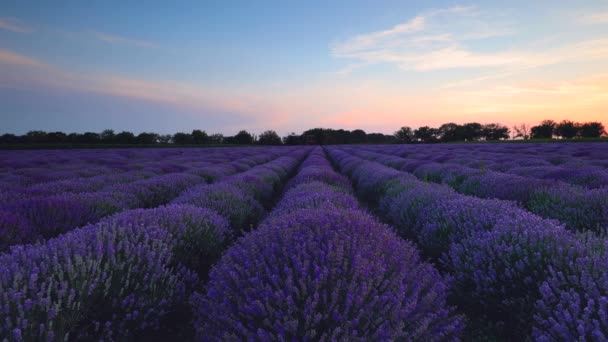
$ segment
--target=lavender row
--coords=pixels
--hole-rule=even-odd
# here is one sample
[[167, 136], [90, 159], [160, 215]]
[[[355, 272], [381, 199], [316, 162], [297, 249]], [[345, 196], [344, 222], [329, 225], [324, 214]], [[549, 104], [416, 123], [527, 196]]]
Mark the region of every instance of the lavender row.
[[602, 149], [603, 144], [562, 144], [565, 146], [539, 148], [543, 145], [530, 150], [526, 155], [514, 148], [509, 151], [498, 152], [496, 148], [480, 145], [462, 145], [417, 147], [399, 146], [380, 149], [371, 146], [368, 150], [422, 160], [429, 163], [436, 162], [444, 164], [452, 164], [479, 169], [486, 169], [540, 179], [556, 180], [590, 189], [594, 189], [608, 186], [608, 163], [604, 163], [608, 156], [608, 149]]
[[232, 340], [455, 340], [462, 328], [461, 318], [452, 314], [446, 303], [447, 288], [438, 272], [429, 264], [422, 262], [414, 246], [397, 237], [390, 229], [359, 208], [348, 180], [334, 172], [321, 149], [316, 148], [303, 163], [297, 175], [290, 181], [282, 198], [258, 229], [245, 235], [230, 248], [212, 271], [205, 294], [193, 296], [197, 320], [195, 324], [198, 339], [207, 341]]
[[[169, 173], [183, 172], [190, 168], [200, 168], [215, 165], [228, 163], [243, 156], [243, 150], [238, 148], [223, 148], [221, 149], [156, 149], [100, 150], [48, 151], [20, 151], [0, 152], [4, 157], [0, 166], [0, 190], [18, 190], [39, 184], [59, 181], [77, 178], [86, 178], [98, 176], [140, 171], [152, 175], [159, 175]], [[264, 154], [270, 151], [278, 152], [280, 148], [252, 148], [247, 151], [249, 155]], [[16, 158], [24, 163], [15, 163]]]
[[187, 204], [212, 209], [228, 219], [235, 232], [240, 233], [251, 230], [266, 214], [266, 209], [273, 205], [272, 201], [286, 180], [309, 152], [308, 148], [299, 148], [286, 155], [265, 164], [257, 166], [245, 172], [228, 177], [219, 182], [192, 187], [173, 200], [172, 204]]
[[[104, 219], [95, 225], [80, 228], [41, 244], [13, 247], [10, 252], [0, 256], [7, 268], [3, 270], [0, 295], [2, 299], [0, 314], [0, 336], [9, 336], [9, 340], [30, 340], [99, 339], [124, 340], [158, 338], [188, 338], [188, 300], [190, 293], [206, 279], [208, 270], [237, 233], [229, 221], [212, 209], [183, 204], [174, 204], [163, 207], [130, 210]], [[307, 153], [307, 149], [297, 149], [285, 156], [240, 174], [228, 178], [214, 185], [229, 184], [246, 196], [256, 196], [264, 191], [251, 185], [251, 181], [270, 181], [277, 178], [283, 180]]]
[[73, 228], [97, 221], [103, 217], [129, 209], [138, 208], [152, 208], [169, 202], [185, 190], [195, 185], [249, 169], [253, 166], [270, 160], [282, 152], [276, 152], [268, 151], [268, 153], [241, 158], [226, 164], [200, 168], [189, 172], [165, 174], [128, 183], [111, 184], [97, 192], [69, 193], [61, 193], [56, 195], [36, 197], [31, 196], [0, 206], [0, 250], [5, 249], [9, 246], [21, 243], [27, 243], [56, 236]]
[[505, 173], [468, 168], [451, 164], [430, 163], [374, 152], [349, 149], [353, 153], [360, 156], [392, 167], [396, 169], [411, 172], [422, 180], [447, 184], [461, 193], [484, 198], [493, 198], [516, 201], [533, 213], [546, 218], [557, 219], [571, 229], [585, 231], [585, 230], [600, 232], [608, 229], [608, 187], [590, 190], [570, 185], [557, 181], [534, 179]]
[[453, 279], [450, 296], [451, 300], [472, 319], [467, 338], [487, 340], [501, 339], [522, 340], [533, 337], [539, 340], [605, 340], [608, 336], [608, 323], [605, 300], [608, 295], [607, 270], [599, 267], [606, 264], [605, 241], [582, 242], [556, 221], [543, 219], [507, 202], [460, 195], [448, 186], [423, 182], [411, 175], [377, 163], [359, 158], [336, 148], [329, 148], [328, 153], [342, 171], [352, 179], [360, 197], [368, 202], [380, 216], [395, 227], [400, 235], [415, 240], [425, 255], [436, 261]]
[[496, 171], [505, 171], [513, 167], [536, 166], [558, 166], [569, 169], [584, 168], [604, 169], [608, 168], [608, 147], [600, 143], [563, 143], [559, 144], [474, 144], [409, 145], [397, 145], [378, 147], [368, 145], [364, 148], [377, 151], [389, 151], [393, 154], [414, 159], [430, 159], [436, 162], [452, 161], [459, 164], [476, 168], [481, 166]]

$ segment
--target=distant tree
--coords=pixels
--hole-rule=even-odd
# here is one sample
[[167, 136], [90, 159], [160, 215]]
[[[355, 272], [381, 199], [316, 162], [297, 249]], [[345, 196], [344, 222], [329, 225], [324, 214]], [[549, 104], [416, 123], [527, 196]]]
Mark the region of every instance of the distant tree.
[[192, 140], [194, 144], [204, 144], [208, 143], [209, 139], [209, 138], [206, 132], [205, 131], [197, 130], [193, 130], [191, 134], [192, 136]]
[[141, 132], [137, 137], [137, 143], [140, 144], [156, 144], [158, 141], [159, 135], [156, 133]]
[[458, 141], [462, 141], [465, 139], [463, 126], [461, 126], [455, 123], [448, 123], [441, 125], [438, 129], [439, 139], [445, 142]]
[[258, 139], [258, 143], [261, 145], [281, 145], [282, 143], [281, 139], [277, 133], [275, 131], [271, 130], [264, 131], [266, 132], [261, 133]]
[[81, 143], [83, 139], [82, 136], [82, 134], [76, 133], [69, 133], [67, 136], [66, 141], [69, 143]]
[[223, 137], [222, 142], [224, 144], [239, 144], [238, 138], [237, 140], [235, 136], [225, 136], [227, 137]]
[[556, 123], [552, 120], [543, 120], [540, 124], [531, 128], [531, 138], [538, 139], [552, 139], [553, 135], [556, 128]]
[[187, 133], [180, 132], [173, 134], [173, 142], [176, 144], [182, 145], [185, 144], [192, 144], [193, 142], [192, 135]]
[[47, 133], [43, 131], [36, 130], [34, 131], [30, 131], [26, 133], [25, 137], [25, 141], [29, 143], [46, 143], [47, 141]]
[[404, 126], [394, 133], [397, 143], [404, 144], [412, 143], [414, 140], [414, 132], [411, 127], [406, 126]]
[[556, 125], [555, 130], [556, 135], [566, 139], [570, 139], [576, 137], [578, 133], [579, 129], [578, 124], [568, 120], [563, 120], [558, 124]]
[[168, 134], [164, 135], [158, 135], [158, 137], [157, 139], [159, 143], [164, 144], [168, 144], [172, 142], [172, 135]]
[[130, 132], [126, 131], [123, 131], [115, 135], [114, 140], [115, 141], [120, 144], [132, 144], [136, 143], [136, 138], [134, 134]]
[[588, 122], [580, 125], [579, 131], [581, 137], [590, 138], [595, 138], [600, 137], [607, 134], [605, 128], [603, 124], [599, 122]]
[[[351, 132], [350, 133], [350, 143], [358, 144], [362, 144], [366, 142], [367, 135], [365, 131], [360, 129], [356, 129]], [[331, 130], [334, 131], [335, 133], [335, 130]]]
[[505, 126], [501, 125], [497, 123], [487, 124], [483, 125], [482, 130], [482, 136], [484, 139], [489, 141], [494, 140], [501, 140], [509, 138], [509, 128]]
[[[355, 133], [347, 130], [341, 129], [335, 130], [325, 130], [325, 139], [329, 139], [333, 144], [345, 144], [354, 143], [354, 140], [360, 139], [360, 132]], [[326, 137], [329, 135], [331, 136], [330, 138]], [[364, 138], [367, 139], [367, 136]], [[353, 134], [354, 133], [354, 137]]]
[[284, 144], [287, 145], [302, 145], [303, 143], [301, 136], [296, 134], [295, 132], [292, 132], [290, 133], [282, 139]]
[[514, 138], [520, 138], [520, 137], [525, 140], [528, 140], [530, 137], [530, 129], [528, 125], [524, 123], [521, 123], [523, 124], [513, 126], [513, 129], [515, 133]]
[[81, 138], [80, 142], [83, 143], [92, 144], [99, 143], [100, 141], [100, 136], [98, 133], [92, 132], [85, 132], [81, 137]]
[[249, 145], [254, 143], [254, 136], [245, 130], [240, 130], [234, 137], [236, 140], [238, 144], [245, 145]]
[[222, 134], [218, 133], [216, 133], [209, 136], [209, 143], [214, 144], [222, 144], [223, 138], [224, 138]]
[[1, 135], [0, 138], [0, 143], [18, 143], [23, 141], [21, 137], [13, 134], [7, 134], [9, 133]]
[[438, 141], [438, 136], [437, 138], [438, 133], [437, 129], [429, 127], [430, 126], [424, 126], [420, 127], [414, 131], [414, 136], [417, 141], [424, 143], [433, 143]]
[[314, 129], [309, 129], [305, 131], [302, 133], [303, 143], [306, 144], [317, 144], [321, 145], [326, 143], [326, 137], [325, 139], [326, 131], [326, 130], [322, 128], [312, 128]]
[[56, 132], [49, 132], [47, 135], [47, 141], [50, 143], [62, 143], [67, 142], [67, 136], [65, 133], [58, 131]]
[[470, 123], [466, 123], [459, 128], [461, 138], [466, 141], [476, 141], [480, 139], [483, 135], [483, 126], [479, 123], [474, 122]]
[[100, 138], [102, 142], [107, 143], [113, 143], [115, 139], [115, 135], [114, 131], [110, 129], [105, 129], [107, 130], [103, 130], [100, 134]]
[[[368, 143], [377, 144], [385, 144], [390, 143], [388, 139], [387, 140], [387, 136], [381, 133], [368, 133], [367, 136], [367, 141]], [[391, 136], [397, 140], [399, 140], [393, 136]], [[412, 133], [412, 139], [413, 137], [413, 131]]]

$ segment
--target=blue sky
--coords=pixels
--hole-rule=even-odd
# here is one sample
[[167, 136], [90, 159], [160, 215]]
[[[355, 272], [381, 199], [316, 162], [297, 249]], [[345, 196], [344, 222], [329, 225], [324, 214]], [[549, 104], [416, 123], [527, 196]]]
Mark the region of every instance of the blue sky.
[[471, 2], [439, 1], [430, 2], [376, 1], [291, 2], [287, 1], [155, 2], [11, 1], [0, 4], [0, 132], [24, 133], [29, 130], [100, 131], [106, 128], [169, 133], [200, 128], [212, 133], [234, 134], [242, 128], [257, 133], [270, 128], [282, 134], [314, 127], [354, 128], [390, 133], [401, 126], [437, 125], [448, 121], [467, 122], [535, 123], [543, 119], [603, 120], [608, 114], [608, 3], [601, 1], [556, 2], [552, 1]]

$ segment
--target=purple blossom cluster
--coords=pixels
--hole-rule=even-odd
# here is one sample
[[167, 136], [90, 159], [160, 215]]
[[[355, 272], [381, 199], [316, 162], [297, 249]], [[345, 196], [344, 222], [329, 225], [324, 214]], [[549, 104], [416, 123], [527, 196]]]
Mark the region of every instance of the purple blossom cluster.
[[15, 246], [7, 253], [0, 256], [0, 336], [16, 341], [27, 340], [49, 341], [95, 339], [119, 340], [132, 339], [159, 328], [163, 318], [175, 305], [185, 301], [187, 284], [196, 281], [196, 275], [186, 270], [174, 268], [168, 231], [151, 226], [145, 228], [130, 226], [117, 226], [104, 223], [77, 229], [41, 244]]
[[[363, 149], [345, 149], [350, 153], [365, 159], [370, 160], [401, 170], [412, 172], [420, 179], [426, 181], [447, 184], [461, 193], [483, 198], [492, 198], [516, 201], [533, 213], [548, 218], [558, 219], [570, 229], [604, 231], [608, 226], [608, 183], [604, 184], [603, 179], [608, 180], [608, 170], [579, 159], [570, 169], [561, 159], [560, 155], [555, 155], [547, 161], [535, 162], [524, 158], [521, 164], [540, 169], [547, 163], [549, 170], [558, 168], [559, 172], [551, 171], [532, 177], [528, 175], [491, 170], [481, 165], [474, 166], [467, 162], [465, 157], [457, 157], [450, 155], [437, 155], [436, 148], [427, 154], [417, 152], [417, 155], [409, 154], [408, 158], [398, 157], [399, 149], [388, 150], [371, 147]], [[423, 162], [417, 168], [410, 168], [407, 161]], [[449, 148], [457, 156], [461, 156], [466, 154], [456, 148]], [[581, 155], [582, 151], [576, 150], [572, 157]], [[503, 159], [508, 156], [498, 153], [491, 153], [491, 155], [497, 154]], [[552, 165], [558, 162], [562, 164], [558, 167]], [[498, 165], [495, 169], [501, 169]]]
[[360, 210], [326, 210], [304, 209], [274, 219], [246, 236], [231, 248], [212, 271], [206, 295], [195, 297], [195, 303], [200, 307], [197, 327], [200, 339], [212, 341], [229, 339], [256, 340], [455, 340], [462, 328], [462, 322], [445, 304], [447, 291], [445, 285], [437, 271], [430, 265], [421, 261], [414, 247], [396, 236], [388, 228]]
[[0, 341], [117, 340], [192, 340], [194, 333], [198, 340], [474, 340], [605, 341], [608, 337], [608, 248], [605, 231], [608, 227], [608, 146], [584, 144], [536, 145], [468, 144], [464, 145], [300, 147], [38, 151], [0, 153]]
[[[0, 248], [12, 247], [0, 257], [0, 334], [3, 340], [136, 340], [174, 336], [187, 336], [188, 314], [187, 299], [207, 276], [207, 271], [234, 237], [228, 221], [210, 209], [184, 205], [173, 205], [149, 209], [123, 210], [140, 206], [151, 206], [164, 203], [183, 190], [204, 179], [200, 174], [184, 172], [185, 167], [178, 163], [157, 163], [145, 169], [153, 171], [146, 176], [114, 183], [117, 189], [87, 192], [69, 192], [81, 185], [70, 186], [67, 172], [57, 172], [51, 177], [43, 177], [45, 183], [26, 182], [29, 193], [20, 200], [11, 202], [0, 210]], [[230, 165], [223, 169], [232, 173], [272, 160], [285, 152], [303, 156], [308, 150], [292, 149], [274, 152], [270, 149], [257, 155], [225, 160]], [[290, 171], [277, 172], [287, 162], [283, 159], [278, 165], [270, 164], [267, 170], [286, 176]], [[62, 234], [58, 237], [27, 245], [17, 244]], [[138, 186], [119, 192], [118, 187], [133, 183]], [[81, 174], [76, 182], [83, 184], [85, 176], [96, 178], [93, 174]], [[76, 229], [72, 228], [100, 219], [99, 223]], [[298, 158], [290, 158], [292, 169], [297, 166]], [[24, 187], [9, 188], [24, 194]], [[22, 174], [32, 176], [37, 173], [32, 170]], [[197, 163], [196, 167], [207, 167], [207, 163]], [[97, 189], [103, 181], [91, 187]], [[132, 171], [137, 175], [143, 171]]]
[[151, 209], [138, 209], [128, 210], [106, 218], [102, 219], [101, 222], [120, 227], [130, 226], [145, 229], [149, 227], [158, 227], [167, 231], [171, 237], [172, 250], [175, 262], [187, 267], [191, 270], [196, 271], [200, 277], [206, 277], [209, 269], [217, 260], [225, 248], [233, 240], [233, 234], [228, 222], [216, 212], [206, 208], [201, 208], [189, 205], [169, 205]]
[[205, 295], [194, 295], [193, 300], [197, 317], [195, 325], [200, 340], [448, 340], [456, 340], [463, 329], [463, 320], [446, 305], [447, 286], [437, 271], [419, 258], [416, 248], [396, 236], [390, 229], [359, 208], [344, 179], [336, 184], [336, 175], [321, 149], [315, 149], [308, 157], [273, 211], [257, 230], [247, 234], [229, 249], [212, 271]]
[[606, 232], [608, 229], [608, 187], [588, 190], [581, 187], [563, 186], [547, 188], [538, 191], [532, 195], [528, 206], [531, 211], [545, 217], [556, 219], [565, 224], [570, 228], [582, 231]]
[[551, 277], [540, 287], [541, 299], [537, 301], [534, 319], [533, 337], [539, 341], [604, 341], [608, 339], [608, 260], [604, 250], [602, 254], [575, 258], [563, 269], [551, 269]]
[[[333, 147], [327, 149], [329, 155], [360, 189], [356, 189], [358, 194], [372, 196], [365, 201], [373, 204], [378, 214], [385, 220], [393, 225], [402, 236], [410, 238], [417, 242], [423, 252], [437, 262], [442, 270], [448, 273], [454, 285], [451, 289], [451, 301], [470, 316], [473, 327], [480, 322], [484, 325], [481, 339], [505, 338], [518, 340], [528, 338], [532, 333], [536, 301], [541, 299], [541, 288], [550, 277], [550, 270], [560, 271], [567, 270], [572, 261], [589, 253], [574, 234], [566, 230], [560, 222], [541, 218], [508, 201], [472, 197], [459, 194], [448, 187], [397, 174], [393, 168], [362, 159], [341, 149]], [[603, 308], [595, 311], [594, 315], [602, 315]], [[479, 335], [479, 331], [471, 331], [468, 336]]]
[[[0, 231], [6, 232], [0, 239], [0, 251], [12, 245], [32, 242], [53, 237], [77, 227], [96, 222], [103, 217], [129, 209], [138, 208], [151, 208], [168, 203], [184, 191], [207, 180], [225, 177], [273, 160], [287, 153], [302, 153], [297, 149], [282, 150], [275, 148], [262, 149], [251, 149], [251, 154], [239, 149], [224, 149], [222, 154], [205, 148], [208, 155], [201, 155], [201, 161], [191, 161], [202, 152], [198, 151], [186, 153], [182, 150], [169, 151], [149, 150], [121, 150], [87, 151], [95, 157], [76, 151], [60, 155], [50, 151], [48, 155], [39, 156], [33, 151], [24, 152], [41, 158], [36, 162], [21, 158], [15, 154], [8, 154], [7, 172], [0, 174], [0, 185], [8, 183], [0, 193]], [[91, 164], [98, 167], [98, 173], [94, 174]], [[108, 164], [100, 166], [100, 159]], [[79, 163], [85, 163], [84, 167], [78, 168]], [[54, 171], [43, 169], [42, 164], [47, 167]], [[70, 158], [80, 158], [77, 162]], [[18, 169], [15, 164], [24, 167]]]
[[254, 167], [247, 171], [224, 179], [220, 182], [193, 187], [183, 193], [171, 202], [175, 204], [187, 204], [211, 209], [228, 219], [235, 232], [250, 231], [265, 216], [266, 212], [262, 203], [267, 204], [278, 190], [284, 181], [295, 169], [308, 152], [307, 148], [294, 151], [291, 156], [282, 156], [268, 163]]

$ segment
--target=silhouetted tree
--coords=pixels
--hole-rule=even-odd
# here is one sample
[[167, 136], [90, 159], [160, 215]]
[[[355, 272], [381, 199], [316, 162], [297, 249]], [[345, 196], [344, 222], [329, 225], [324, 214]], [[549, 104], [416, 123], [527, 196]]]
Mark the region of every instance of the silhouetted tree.
[[126, 131], [123, 131], [115, 135], [114, 140], [115, 141], [120, 144], [132, 144], [136, 143], [136, 138], [134, 134], [130, 132]]
[[237, 137], [231, 136], [225, 136], [227, 137], [223, 137], [222, 142], [224, 144], [239, 144], [238, 139], [235, 138]]
[[414, 136], [417, 141], [424, 143], [433, 143], [438, 141], [438, 136], [437, 138], [438, 133], [437, 129], [429, 127], [430, 126], [424, 126], [420, 127], [414, 131]]
[[292, 132], [286, 136], [282, 139], [284, 144], [287, 145], [302, 145], [303, 143], [301, 136], [296, 134], [295, 132]]
[[0, 143], [17, 143], [22, 142], [22, 138], [13, 134], [7, 134], [9, 133], [1, 135], [0, 138]]
[[304, 131], [302, 134], [303, 143], [306, 144], [317, 144], [322, 145], [326, 143], [325, 134], [325, 130], [322, 128], [315, 128]]
[[360, 129], [356, 129], [351, 132], [350, 133], [350, 139], [349, 143], [360, 144], [362, 144], [366, 142], [367, 135], [365, 131]]
[[67, 142], [67, 136], [65, 133], [58, 131], [56, 132], [49, 132], [47, 135], [47, 142], [52, 143], [63, 143]]
[[222, 134], [216, 133], [209, 136], [209, 143], [214, 144], [222, 144], [224, 138]]
[[468, 141], [476, 141], [480, 139], [482, 137], [483, 133], [483, 128], [481, 124], [474, 122], [470, 123], [463, 124], [460, 129], [459, 127], [458, 130], [462, 133], [460, 133], [463, 140]]
[[159, 135], [157, 139], [159, 143], [164, 144], [168, 144], [172, 142], [172, 135], [168, 134], [164, 134], [166, 135]]
[[523, 124], [513, 126], [513, 129], [515, 133], [514, 138], [518, 138], [520, 137], [525, 140], [529, 139], [530, 137], [530, 129], [528, 125], [524, 123], [521, 123]]
[[407, 126], [404, 126], [394, 133], [397, 143], [404, 144], [412, 143], [414, 140], [414, 132], [411, 128]]
[[192, 136], [192, 140], [194, 144], [204, 144], [208, 143], [209, 139], [209, 138], [206, 132], [201, 130], [193, 130], [191, 134]]
[[102, 142], [107, 143], [113, 143], [115, 139], [115, 135], [114, 131], [110, 129], [106, 129], [100, 133], [100, 138]]
[[37, 131], [30, 131], [26, 133], [25, 137], [25, 141], [29, 142], [30, 143], [46, 143], [47, 141], [47, 133], [43, 131], [35, 130]]
[[82, 135], [80, 143], [81, 142], [83, 143], [92, 144], [99, 143], [100, 141], [100, 137], [98, 133], [92, 132], [86, 132]]
[[446, 142], [456, 141], [460, 141], [464, 140], [464, 131], [463, 127], [455, 123], [447, 123], [442, 125], [438, 128], [439, 140]]
[[281, 139], [277, 133], [275, 131], [271, 130], [264, 131], [266, 132], [261, 133], [258, 139], [258, 143], [261, 145], [281, 145], [282, 143]]
[[[361, 139], [360, 132], [355, 133], [355, 135], [359, 135], [359, 137], [353, 137], [354, 131], [352, 132], [342, 129], [335, 130], [331, 129], [327, 129], [329, 130], [325, 130], [325, 136], [327, 140], [327, 136], [331, 136], [330, 140], [332, 144], [348, 144], [353, 142], [353, 139]], [[367, 136], [364, 138], [367, 139]]]
[[172, 139], [175, 144], [183, 145], [184, 144], [192, 144], [193, 142], [192, 135], [187, 133], [180, 132], [173, 134], [173, 139]]
[[154, 133], [141, 132], [137, 137], [137, 143], [140, 144], [156, 144], [158, 141], [158, 134]]
[[556, 135], [566, 139], [570, 139], [576, 137], [579, 131], [578, 124], [568, 120], [563, 120], [558, 124], [556, 125], [555, 130]]
[[588, 122], [580, 125], [580, 135], [581, 137], [590, 138], [595, 138], [600, 137], [603, 135], [607, 134], [605, 128], [603, 124], [599, 122]]
[[553, 136], [556, 127], [556, 123], [552, 120], [543, 120], [540, 124], [531, 128], [531, 138], [536, 139], [551, 139]]
[[240, 130], [234, 137], [236, 140], [238, 144], [245, 145], [249, 145], [254, 143], [254, 136], [245, 130]]
[[505, 126], [501, 125], [497, 123], [487, 124], [483, 125], [482, 130], [482, 137], [486, 140], [490, 141], [491, 140], [500, 140], [509, 138], [509, 128]]

